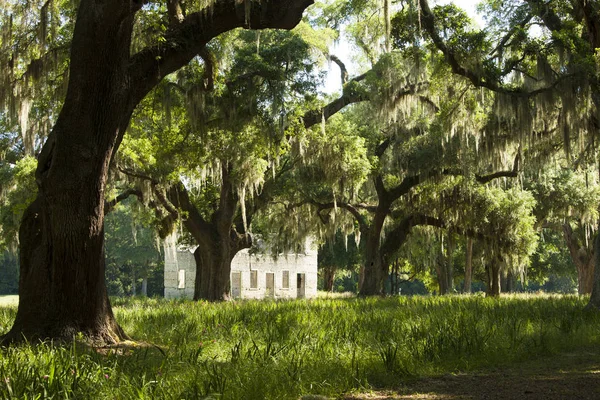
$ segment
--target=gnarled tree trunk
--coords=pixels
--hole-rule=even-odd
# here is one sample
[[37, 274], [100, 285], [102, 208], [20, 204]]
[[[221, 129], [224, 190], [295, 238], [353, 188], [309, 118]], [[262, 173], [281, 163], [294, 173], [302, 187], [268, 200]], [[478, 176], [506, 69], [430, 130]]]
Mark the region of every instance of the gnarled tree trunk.
[[41, 152], [36, 173], [39, 194], [24, 214], [20, 230], [21, 257], [20, 300], [16, 321], [4, 341], [18, 341], [24, 339], [44, 339], [71, 340], [76, 333], [82, 332], [95, 343], [114, 343], [127, 337], [114, 320], [105, 286], [104, 243], [104, 197], [108, 167], [121, 133], [126, 127], [133, 109], [130, 96], [127, 68], [134, 11], [113, 1], [102, 6], [93, 2], [81, 1], [72, 45], [69, 87], [59, 118]]
[[181, 182], [172, 186], [166, 196], [176, 208], [183, 210], [187, 214], [182, 223], [195, 240], [198, 246], [194, 253], [196, 268], [194, 299], [214, 301], [228, 300], [230, 296], [230, 283], [231, 263], [236, 254], [242, 249], [251, 247], [252, 243], [251, 236], [247, 233], [238, 233], [234, 224], [235, 212], [238, 202], [233, 186], [230, 180], [231, 168], [223, 161], [221, 174], [222, 180], [218, 207], [209, 220], [204, 218], [191, 200], [185, 187]]
[[594, 256], [595, 252], [593, 246], [590, 248], [580, 243], [574, 233], [570, 224], [566, 222], [563, 226], [563, 231], [569, 252], [577, 270], [578, 280], [578, 293], [582, 295], [591, 293], [593, 284], [595, 258]]

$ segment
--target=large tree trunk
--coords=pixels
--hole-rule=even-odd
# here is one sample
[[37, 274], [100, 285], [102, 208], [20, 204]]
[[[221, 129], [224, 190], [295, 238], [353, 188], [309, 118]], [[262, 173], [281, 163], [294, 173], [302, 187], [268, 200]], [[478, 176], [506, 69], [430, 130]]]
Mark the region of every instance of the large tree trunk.
[[231, 254], [218, 243], [211, 247], [200, 246], [194, 251], [194, 256], [196, 263], [196, 272], [194, 296], [194, 300], [222, 301], [230, 299], [230, 284], [231, 262], [235, 254]]
[[465, 293], [471, 293], [472, 277], [472, 267], [473, 245], [473, 239], [468, 237], [467, 242], [466, 254], [465, 267], [465, 273], [463, 291]]
[[384, 290], [384, 282], [385, 278], [383, 261], [380, 249], [380, 243], [381, 233], [386, 216], [386, 212], [379, 212], [382, 207], [378, 207], [373, 220], [372, 224], [365, 237], [365, 250], [364, 273], [361, 287], [359, 289], [360, 296], [365, 296], [382, 295]]
[[245, 3], [228, 0], [217, 1], [210, 13], [204, 12], [193, 14], [167, 32], [166, 43], [131, 56], [131, 37], [135, 14], [143, 5], [142, 1], [104, 0], [82, 0], [79, 5], [72, 42], [69, 84], [64, 104], [54, 127], [39, 156], [36, 177], [39, 192], [36, 199], [25, 211], [20, 230], [20, 302], [13, 327], [3, 339], [3, 343], [40, 339], [71, 340], [79, 332], [97, 344], [113, 344], [127, 337], [114, 318], [105, 288], [104, 239], [104, 197], [109, 164], [122, 139], [134, 108], [151, 89], [167, 74], [188, 63], [208, 41], [218, 34], [239, 26], [290, 28], [296, 25], [311, 0], [253, 2], [249, 16], [244, 13]]
[[572, 259], [576, 267], [578, 276], [578, 293], [582, 295], [591, 293], [593, 284], [595, 258], [593, 244], [591, 249], [580, 243], [572, 229], [571, 225], [566, 222], [563, 226], [564, 237]]
[[247, 233], [238, 233], [234, 222], [236, 215], [235, 211], [238, 204], [238, 199], [231, 180], [232, 166], [222, 161], [222, 169], [221, 174], [222, 180], [218, 207], [209, 220], [204, 218], [191, 200], [188, 191], [181, 182], [172, 186], [166, 195], [176, 209], [181, 209], [187, 214], [183, 224], [196, 241], [198, 247], [194, 253], [196, 269], [194, 300], [221, 301], [230, 299], [230, 283], [231, 263], [236, 254], [242, 249], [251, 247], [252, 243], [251, 236]]
[[121, 130], [125, 129], [132, 111], [127, 89], [129, 84], [126, 72], [133, 18], [133, 13], [126, 7], [111, 3], [102, 7], [90, 2], [81, 1], [72, 46], [70, 80], [66, 98], [58, 120], [40, 154], [36, 174], [38, 196], [24, 214], [20, 230], [21, 257], [20, 300], [16, 321], [4, 341], [13, 341], [51, 338], [59, 340], [71, 340], [76, 333], [82, 332], [93, 341], [99, 343], [114, 343], [127, 337], [114, 319], [105, 288], [104, 241], [104, 196], [108, 167]]

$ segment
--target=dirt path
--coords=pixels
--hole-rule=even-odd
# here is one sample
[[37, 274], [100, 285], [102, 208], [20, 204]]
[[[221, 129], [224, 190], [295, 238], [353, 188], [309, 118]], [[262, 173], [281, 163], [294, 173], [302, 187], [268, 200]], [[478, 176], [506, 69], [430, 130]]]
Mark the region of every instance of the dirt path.
[[402, 399], [451, 400], [475, 400], [479, 399], [522, 400], [567, 399], [571, 400], [588, 399], [600, 399], [600, 351], [571, 353], [532, 361], [508, 368], [475, 373], [461, 374], [421, 379], [398, 391], [376, 392], [346, 397], [346, 400], [398, 400]]

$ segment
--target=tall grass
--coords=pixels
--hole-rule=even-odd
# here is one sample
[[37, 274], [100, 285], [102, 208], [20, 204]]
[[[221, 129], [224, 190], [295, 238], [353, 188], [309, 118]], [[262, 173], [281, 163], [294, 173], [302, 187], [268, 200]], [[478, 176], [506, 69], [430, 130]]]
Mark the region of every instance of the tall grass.
[[[596, 345], [600, 342], [600, 315], [582, 311], [586, 301], [575, 296], [515, 297], [492, 299], [477, 297], [400, 297], [381, 299], [324, 299], [277, 302], [248, 301], [216, 304], [150, 299], [113, 299], [117, 318], [128, 333], [137, 340], [152, 344], [135, 346], [119, 351], [94, 351], [79, 345], [61, 347], [45, 344], [0, 350], [0, 398], [107, 399], [295, 399], [310, 394], [337, 396], [345, 392], [379, 387], [394, 388], [413, 377], [514, 363], [526, 359]], [[8, 330], [17, 311], [14, 307], [0, 308], [0, 334]]]

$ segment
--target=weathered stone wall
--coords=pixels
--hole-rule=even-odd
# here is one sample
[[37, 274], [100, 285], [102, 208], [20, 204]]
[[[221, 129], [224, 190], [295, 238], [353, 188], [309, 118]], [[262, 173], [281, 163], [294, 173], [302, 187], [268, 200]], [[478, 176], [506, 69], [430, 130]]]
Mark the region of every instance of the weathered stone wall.
[[[295, 254], [281, 255], [275, 260], [271, 255], [251, 254], [246, 250], [239, 252], [232, 261], [232, 277], [236, 272], [240, 274], [241, 287], [239, 291], [239, 297], [249, 299], [261, 299], [267, 297], [282, 298], [313, 297], [317, 296], [317, 250], [310, 249], [304, 254]], [[194, 257], [190, 250], [177, 250], [174, 238], [169, 238], [164, 242], [165, 256], [165, 298], [193, 298], [196, 270]], [[274, 278], [274, 287], [272, 291], [267, 290], [267, 273], [272, 273]], [[289, 287], [284, 289], [283, 284], [284, 271], [288, 271], [289, 277]], [[256, 271], [256, 287], [251, 287], [251, 271]], [[181, 284], [181, 270], [185, 271], [185, 285]], [[232, 281], [232, 292], [235, 285]], [[299, 285], [304, 287], [299, 289]]]

